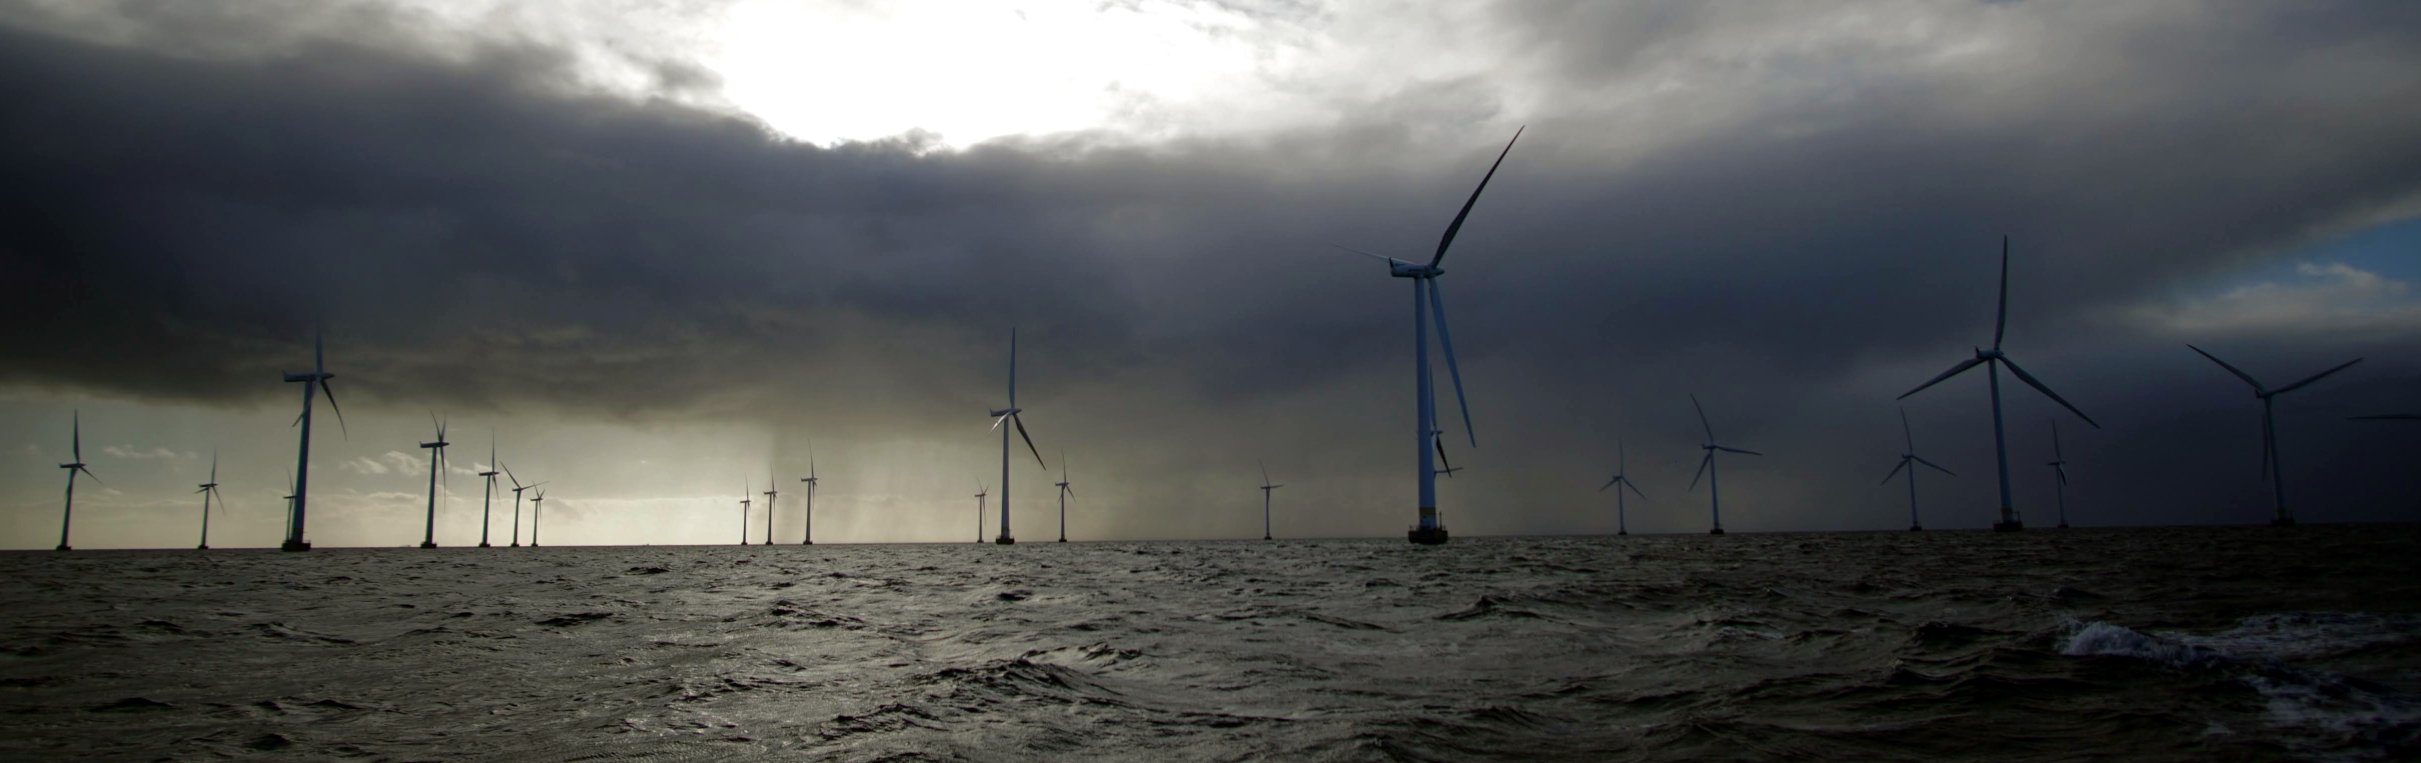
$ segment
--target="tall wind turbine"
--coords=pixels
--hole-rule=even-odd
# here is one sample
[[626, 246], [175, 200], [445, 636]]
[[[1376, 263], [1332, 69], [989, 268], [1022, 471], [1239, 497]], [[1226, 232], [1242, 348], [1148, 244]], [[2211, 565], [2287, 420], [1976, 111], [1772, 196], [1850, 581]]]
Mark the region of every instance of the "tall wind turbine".
[[1761, 457], [1761, 453], [1717, 444], [1711, 426], [1697, 398], [1692, 393], [1691, 398], [1708, 438], [1702, 448], [1705, 452], [1697, 475], [1693, 479], [1690, 490], [1694, 490], [1699, 478], [1704, 477], [1710, 487], [1711, 510], [1713, 523], [1710, 534], [1725, 534], [1720, 522], [1719, 488], [1716, 481], [1715, 453], [1721, 451]]
[[1022, 423], [1021, 410], [1016, 404], [1016, 330], [1013, 326], [1010, 344], [1008, 386], [1008, 407], [990, 412], [996, 418], [992, 428], [1002, 433], [1002, 460], [1003, 498], [1001, 510], [1000, 531], [994, 543], [1006, 545], [1015, 543], [1010, 527], [1010, 462], [1011, 446], [1008, 429], [1001, 426], [1004, 422], [1013, 423], [1017, 433], [1028, 445], [1040, 465], [1047, 471], [1047, 467]]
[[419, 548], [432, 549], [437, 547], [433, 540], [434, 520], [440, 476], [444, 471], [445, 458], [444, 449], [451, 444], [445, 440], [445, 424], [432, 413], [431, 417], [436, 434], [436, 441], [420, 443], [419, 447], [432, 451], [426, 522], [424, 529], [424, 540]]
[[72, 413], [71, 424], [71, 463], [62, 464], [58, 467], [69, 471], [65, 495], [60, 542], [55, 550], [60, 551], [71, 551], [69, 532], [72, 518], [73, 495], [76, 477], [79, 472], [91, 477], [97, 482], [99, 477], [90, 472], [80, 455], [80, 410]]
[[1260, 488], [1264, 493], [1264, 540], [1273, 540], [1271, 517], [1271, 503], [1272, 491], [1285, 486], [1281, 484], [1273, 484], [1264, 462], [1260, 465], [1264, 475], [1264, 483]]
[[1408, 539], [1415, 544], [1433, 545], [1446, 543], [1449, 536], [1439, 517], [1436, 502], [1436, 475], [1440, 473], [1433, 462], [1438, 434], [1426, 322], [1434, 315], [1440, 341], [1470, 441], [1476, 448], [1476, 436], [1471, 430], [1470, 416], [1452, 345], [1441, 292], [1436, 279], [1443, 273], [1441, 262], [1482, 192], [1522, 132], [1516, 132], [1442, 235], [1431, 260], [1426, 265], [1377, 255], [1368, 255], [1388, 261], [1391, 277], [1412, 279], [1413, 288], [1416, 374], [1416, 477], [1418, 481], [1418, 524], [1408, 531]]
[[288, 531], [288, 536], [280, 547], [285, 551], [309, 551], [312, 545], [306, 540], [305, 528], [312, 414], [312, 403], [315, 393], [324, 393], [339, 419], [340, 433], [345, 430], [344, 419], [328, 382], [335, 375], [326, 371], [324, 360], [324, 335], [315, 331], [314, 354], [314, 370], [306, 373], [287, 372], [282, 376], [286, 383], [303, 383], [303, 407], [294, 425], [300, 429], [300, 442]]
[[1063, 473], [1062, 480], [1054, 485], [1059, 489], [1059, 523], [1060, 529], [1058, 542], [1063, 543], [1067, 542], [1066, 533], [1066, 517], [1065, 513], [1067, 498], [1073, 494], [1069, 475], [1070, 465], [1063, 451]]
[[483, 499], [481, 540], [479, 544], [480, 549], [491, 547], [489, 539], [492, 522], [490, 511], [496, 487], [495, 476], [501, 475], [495, 453], [493, 432], [491, 442], [491, 457], [486, 470], [477, 474], [485, 479], [485, 493]]
[[2057, 500], [2059, 522], [2057, 526], [2060, 529], [2068, 529], [2069, 525], [2065, 517], [2064, 490], [2069, 481], [2064, 469], [2065, 460], [2061, 448], [2056, 419], [2052, 419], [2050, 423], [2052, 432], [2055, 456], [2054, 460], [2047, 463], [2055, 471], [2055, 493]]
[[1955, 473], [1917, 455], [1913, 445], [1913, 435], [1903, 406], [1899, 411], [1903, 424], [1906, 449], [1894, 469], [1879, 484], [1886, 484], [1905, 469], [1907, 473], [1911, 525], [1909, 530], [1913, 532], [1923, 530], [1918, 512], [1916, 489], [1914, 483], [1917, 465], [1933, 468], [1947, 475], [1956, 477]]
[[742, 510], [741, 521], [740, 525], [742, 530], [740, 546], [750, 545], [748, 538], [748, 521], [750, 517], [750, 511], [753, 501], [751, 493], [752, 485], [744, 481], [743, 498], [739, 503]]
[[803, 537], [802, 545], [812, 545], [812, 531], [813, 501], [819, 482], [815, 469], [815, 462], [811, 439], [808, 443], [811, 467], [810, 475], [799, 480], [806, 484]]
[[2362, 361], [2359, 357], [2291, 384], [2273, 390], [2265, 387], [2251, 376], [2209, 353], [2189, 344], [2190, 348], [2228, 371], [2252, 387], [2255, 395], [2263, 404], [2263, 421], [2262, 444], [2265, 475], [2273, 488], [2275, 512], [2271, 525], [2283, 527], [2292, 526], [2296, 523], [2286, 506], [2274, 423], [2274, 399], [2278, 396], [2306, 386]]
[[1924, 389], [1979, 365], [1987, 366], [1990, 390], [1999, 478], [2000, 502], [2000, 520], [1993, 525], [1995, 531], [2017, 531], [2024, 527], [2011, 498], [2009, 466], [2000, 394], [1999, 369], [2004, 364], [2016, 378], [2040, 392], [2096, 428], [2098, 424], [2025, 371], [2002, 351], [2001, 346], [2006, 327], [2008, 284], [2009, 243], [2006, 234], [2003, 241], [1999, 298], [1992, 349], [1976, 348], [1972, 357], [1898, 397], [1904, 399]]
[[978, 499], [978, 511], [975, 516], [977, 520], [975, 542], [979, 544], [983, 542], [981, 527], [989, 487], [979, 481], [979, 492], [973, 496]]
[[543, 489], [537, 489], [532, 500], [532, 543], [529, 545], [533, 548], [539, 547], [539, 534], [542, 515], [542, 507], [545, 496]]
[[1599, 488], [1598, 492], [1614, 488], [1617, 495], [1618, 521], [1618, 536], [1627, 536], [1627, 509], [1622, 489], [1627, 489], [1646, 500], [1645, 496], [1627, 476], [1627, 451], [1618, 439], [1618, 469], [1609, 481]]
[[771, 546], [774, 541], [773, 527], [775, 514], [778, 506], [778, 478], [769, 474], [769, 489], [762, 494], [766, 497], [767, 519], [767, 539], [764, 545]]
[[524, 492], [547, 483], [541, 482], [524, 485], [510, 472], [509, 466], [499, 465], [514, 486], [512, 490], [515, 497], [512, 538], [510, 547], [521, 547], [518, 541], [519, 533], [522, 497]]
[[197, 493], [204, 495], [204, 502], [202, 510], [202, 520], [198, 550], [208, 550], [208, 536], [210, 512], [213, 497], [219, 498], [220, 509], [224, 514], [223, 495], [218, 492], [219, 484], [215, 474], [219, 459], [214, 451], [209, 481], [198, 485]]

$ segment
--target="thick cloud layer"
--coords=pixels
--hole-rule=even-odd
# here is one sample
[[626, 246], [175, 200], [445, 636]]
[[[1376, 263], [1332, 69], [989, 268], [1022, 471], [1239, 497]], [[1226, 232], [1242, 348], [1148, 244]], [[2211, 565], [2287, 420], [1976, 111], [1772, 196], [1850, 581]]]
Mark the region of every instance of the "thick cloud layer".
[[[2276, 282], [2224, 286], [2342, 235], [2411, 223], [2421, 192], [2421, 9], [2382, 3], [1814, 6], [1523, 4], [1467, 18], [1405, 17], [1373, 64], [1451, 43], [1420, 79], [1397, 70], [1288, 72], [1271, 89], [1332, 104], [1331, 117], [1138, 141], [1113, 129], [944, 149], [916, 136], [822, 147], [792, 142], [696, 93], [712, 78], [666, 62], [652, 96], [596, 86], [576, 53], [543, 40], [443, 37], [409, 14], [363, 5], [283, 16], [263, 5], [195, 14], [129, 4], [106, 35], [54, 11], [20, 7], [0, 31], [0, 290], [11, 305], [0, 384], [51, 400], [86, 396], [242, 411], [289, 404], [276, 373], [305, 365], [311, 324], [325, 324], [350, 411], [514, 413], [554, 423], [767, 425], [780, 470], [803, 463], [803, 443], [935, 443], [986, 454], [981, 410], [998, 406], [1006, 330], [1021, 329], [1024, 403], [1050, 446], [1086, 453], [1127, 536], [1236, 534], [1248, 522], [1200, 518], [1268, 457], [1316, 508], [1315, 533], [1385, 534], [1411, 514], [1406, 284], [1331, 243], [1410, 257], [1423, 253], [1514, 125], [1530, 126], [1455, 247], [1446, 284], [1482, 449], [1448, 441], [1465, 471], [1445, 499], [1471, 533], [1603, 530], [1594, 488], [1621, 438], [1669, 530], [1701, 526], [1705, 506], [1682, 491], [1700, 434], [1686, 394], [1703, 397], [1723, 439], [1771, 454], [1725, 469], [1728, 523], [1741, 530], [1890, 526], [1904, 509], [1872, 485], [1899, 450], [1892, 399], [1988, 341], [2000, 235], [2014, 236], [2010, 352], [2106, 427], [2064, 423], [2100, 523], [2258, 520], [2267, 494], [2251, 479], [2258, 405], [2181, 344], [2193, 340], [2277, 384], [2365, 353], [2370, 361], [2291, 402], [2290, 476], [2316, 519], [2409, 519], [2414, 486], [2391, 475], [2417, 433], [2339, 423], [2344, 414], [2421, 407], [2421, 324], [2398, 278], [2325, 262]], [[1943, 527], [1989, 522], [1993, 479], [1982, 379], [1965, 377], [1909, 401], [1923, 447], [1963, 476], [1938, 488]], [[2025, 475], [2038, 472], [2053, 406], [2013, 383], [2006, 390]], [[2368, 290], [2373, 307], [2314, 312], [2295, 300], [2325, 288]], [[953, 465], [952, 483], [989, 475], [979, 461]]]

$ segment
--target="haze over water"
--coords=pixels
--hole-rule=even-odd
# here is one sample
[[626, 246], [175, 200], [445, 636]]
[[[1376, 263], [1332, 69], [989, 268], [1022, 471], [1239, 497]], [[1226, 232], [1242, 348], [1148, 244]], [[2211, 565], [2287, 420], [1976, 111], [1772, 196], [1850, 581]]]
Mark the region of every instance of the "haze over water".
[[1826, 758], [1899, 759], [2411, 759], [2421, 746], [2421, 527], [2182, 529], [1461, 539], [1440, 548], [1377, 540], [962, 545], [363, 550], [260, 552], [126, 551], [0, 554], [0, 718], [0, 757], [387, 759], [1233, 759], [1263, 756], [1347, 760]]

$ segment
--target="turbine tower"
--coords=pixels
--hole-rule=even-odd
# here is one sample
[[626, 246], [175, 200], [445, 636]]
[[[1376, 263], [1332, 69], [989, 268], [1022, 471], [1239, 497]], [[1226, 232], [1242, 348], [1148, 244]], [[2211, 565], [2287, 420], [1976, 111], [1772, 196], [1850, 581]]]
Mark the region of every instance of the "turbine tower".
[[1974, 357], [1963, 361], [1899, 397], [1904, 400], [1922, 390], [1979, 365], [1987, 366], [1990, 389], [1999, 480], [2000, 518], [1993, 526], [1996, 531], [2015, 531], [2024, 529], [2011, 497], [2009, 466], [2000, 394], [1999, 369], [2004, 364], [2017, 379], [2040, 392], [2096, 428], [2098, 424], [2025, 371], [2002, 351], [2001, 344], [2006, 330], [2009, 250], [2008, 236], [2004, 235], [1999, 298], [1992, 349], [1975, 348]]
[[491, 513], [493, 495], [496, 491], [496, 484], [494, 477], [501, 474], [495, 454], [494, 439], [492, 432], [491, 460], [487, 463], [487, 470], [477, 474], [485, 479], [486, 487], [483, 499], [481, 540], [479, 544], [480, 549], [492, 547], [489, 541], [492, 522]]
[[1618, 536], [1627, 536], [1627, 509], [1622, 489], [1627, 489], [1646, 500], [1645, 496], [1627, 476], [1627, 452], [1622, 442], [1618, 440], [1618, 469], [1609, 481], [1599, 488], [1598, 492], [1614, 488], [1617, 495], [1618, 523]]
[[976, 514], [977, 524], [975, 538], [975, 543], [979, 544], [983, 543], [981, 527], [988, 491], [988, 487], [979, 481], [979, 492], [973, 496], [978, 498], [978, 510]]
[[2190, 348], [2228, 371], [2252, 387], [2255, 395], [2263, 404], [2263, 429], [2262, 433], [2263, 465], [2265, 476], [2273, 488], [2275, 513], [2271, 522], [2273, 526], [2286, 527], [2293, 526], [2296, 522], [2286, 506], [2274, 421], [2274, 399], [2278, 396], [2306, 386], [2362, 361], [2359, 357], [2291, 384], [2273, 390], [2265, 387], [2251, 376], [2200, 348], [2189, 344]]
[[1065, 513], [1067, 498], [1073, 494], [1069, 474], [1070, 468], [1069, 463], [1063, 452], [1063, 476], [1061, 481], [1054, 484], [1059, 490], [1059, 521], [1060, 529], [1058, 542], [1063, 543], [1067, 542], [1066, 533], [1066, 517]]
[[80, 410], [72, 413], [71, 424], [71, 463], [62, 464], [58, 467], [68, 471], [68, 479], [66, 488], [60, 541], [55, 550], [60, 551], [72, 550], [70, 543], [70, 528], [72, 520], [73, 495], [76, 477], [79, 472], [91, 477], [98, 483], [98, 477], [90, 472], [80, 455]]
[[1260, 466], [1264, 474], [1264, 483], [1260, 488], [1264, 493], [1264, 541], [1273, 540], [1273, 535], [1271, 529], [1271, 497], [1274, 490], [1285, 486], [1282, 484], [1272, 484], [1265, 462]]
[[424, 540], [419, 547], [425, 549], [432, 549], [437, 547], [433, 540], [434, 520], [440, 476], [443, 472], [445, 461], [444, 449], [451, 444], [445, 440], [445, 424], [432, 412], [431, 416], [436, 435], [436, 441], [419, 443], [419, 447], [432, 451], [426, 521], [424, 528]]
[[819, 482], [815, 469], [815, 461], [812, 448], [812, 440], [807, 444], [810, 452], [811, 471], [809, 476], [800, 480], [806, 484], [803, 537], [802, 545], [812, 545], [812, 531], [813, 501]]
[[512, 490], [515, 497], [512, 538], [510, 547], [521, 547], [518, 541], [520, 522], [522, 497], [524, 492], [547, 483], [541, 482], [524, 485], [511, 473], [508, 466], [499, 464], [499, 468], [503, 469], [508, 479], [514, 486]]
[[218, 456], [214, 451], [209, 481], [198, 485], [197, 493], [204, 495], [200, 538], [196, 550], [208, 550], [208, 536], [210, 512], [213, 497], [218, 498], [221, 511], [223, 515], [223, 495], [218, 492], [219, 485], [216, 475]]
[[1955, 473], [1916, 454], [1913, 444], [1913, 435], [1903, 406], [1899, 411], [1903, 424], [1906, 449], [1894, 469], [1878, 485], [1886, 484], [1905, 469], [1907, 475], [1911, 524], [1909, 530], [1913, 532], [1923, 530], [1918, 512], [1917, 497], [1914, 481], [1917, 470], [1914, 465], [1929, 467], [1955, 478]]
[[1015, 543], [1010, 527], [1010, 466], [1011, 443], [1008, 429], [1002, 427], [1003, 422], [1013, 423], [1017, 433], [1028, 445], [1040, 465], [1047, 471], [1047, 467], [1022, 423], [1021, 410], [1016, 403], [1016, 330], [1013, 326], [1010, 341], [1008, 387], [1008, 408], [992, 411], [990, 415], [996, 417], [992, 429], [1002, 432], [1001, 470], [1003, 482], [1000, 533], [994, 542], [1005, 545]]
[[314, 369], [310, 372], [289, 372], [282, 375], [285, 382], [303, 384], [302, 410], [295, 423], [300, 431], [300, 441], [287, 537], [281, 546], [283, 551], [309, 551], [312, 545], [306, 540], [308, 465], [313, 414], [312, 405], [315, 393], [324, 393], [339, 419], [341, 434], [345, 431], [344, 419], [328, 382], [335, 375], [326, 371], [324, 360], [324, 335], [315, 330], [314, 351]]
[[740, 545], [750, 545], [748, 538], [748, 522], [753, 501], [750, 491], [752, 487], [748, 482], [744, 481], [743, 492], [743, 499], [739, 502], [742, 512], [740, 525], [742, 530]]
[[539, 533], [542, 516], [542, 506], [545, 495], [543, 489], [537, 489], [532, 500], [532, 543], [529, 545], [533, 548], [539, 547]]
[[769, 546], [773, 544], [774, 535], [773, 531], [774, 517], [778, 503], [778, 478], [769, 475], [769, 489], [762, 494], [766, 497], [767, 517], [767, 540], [765, 545]]
[[1446, 543], [1449, 536], [1440, 519], [1436, 503], [1436, 475], [1440, 473], [1432, 461], [1440, 431], [1437, 425], [1426, 321], [1435, 316], [1440, 341], [1470, 441], [1477, 446], [1448, 328], [1442, 294], [1436, 279], [1443, 273], [1441, 262], [1482, 192], [1522, 132], [1519, 128], [1442, 235], [1431, 260], [1426, 265], [1365, 253], [1388, 262], [1391, 277], [1411, 279], [1413, 287], [1416, 381], [1416, 476], [1418, 483], [1418, 523], [1407, 531], [1409, 541], [1429, 546]]
[[1710, 487], [1711, 510], [1713, 523], [1710, 534], [1725, 534], [1720, 522], [1719, 488], [1716, 481], [1715, 454], [1720, 451], [1756, 456], [1764, 455], [1757, 452], [1724, 446], [1716, 443], [1710, 424], [1697, 398], [1692, 394], [1691, 399], [1706, 432], [1707, 442], [1701, 446], [1705, 453], [1698, 471], [1691, 485], [1693, 491], [1700, 477], [1704, 477]]
[[2065, 460], [2062, 451], [2056, 420], [2052, 418], [2050, 422], [2052, 432], [2055, 456], [2054, 460], [2047, 463], [2055, 471], [2055, 493], [2057, 500], [2059, 522], [2056, 528], [2067, 529], [2069, 525], [2065, 517], [2064, 490], [2069, 481], [2064, 469]]

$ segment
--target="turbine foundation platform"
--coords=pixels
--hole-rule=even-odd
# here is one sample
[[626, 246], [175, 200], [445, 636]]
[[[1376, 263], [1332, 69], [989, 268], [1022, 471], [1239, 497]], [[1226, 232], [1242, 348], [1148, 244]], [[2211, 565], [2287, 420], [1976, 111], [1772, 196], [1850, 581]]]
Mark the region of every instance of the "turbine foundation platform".
[[2014, 532], [2023, 530], [2023, 522], [2015, 519], [1995, 523], [1992, 529], [1997, 532]]
[[1909, 529], [1910, 532], [1919, 532], [1923, 531], [1922, 525], [1913, 524]]
[[2064, 522], [2060, 522], [2056, 527], [2056, 529], [2069, 529], [2070, 525]]
[[1422, 545], [1443, 545], [1449, 540], [1449, 533], [1443, 526], [1431, 528], [1415, 528], [1408, 530], [1408, 540], [1412, 543]]
[[313, 547], [308, 541], [290, 541], [283, 542], [280, 548], [281, 551], [292, 552], [309, 551]]
[[994, 542], [997, 545], [1012, 545], [1016, 542], [1014, 538], [1009, 536], [1004, 535], [996, 538]]
[[479, 544], [478, 548], [488, 548], [493, 547], [488, 543], [483, 541], [483, 542]]
[[201, 544], [196, 546], [197, 550], [209, 550], [209, 547], [205, 544]]
[[1627, 530], [1621, 530], [1617, 532], [1617, 536], [1628, 536]]
[[65, 544], [60, 544], [53, 550], [63, 552], [72, 550], [72, 546]]
[[2297, 525], [2295, 519], [2289, 516], [2276, 517], [2270, 522], [2270, 526], [2277, 527], [2293, 527]]
[[418, 547], [424, 549], [433, 549], [439, 547], [432, 541], [425, 541]]
[[1710, 529], [1709, 535], [1722, 535], [1726, 533], [1721, 527], [1717, 526]]

